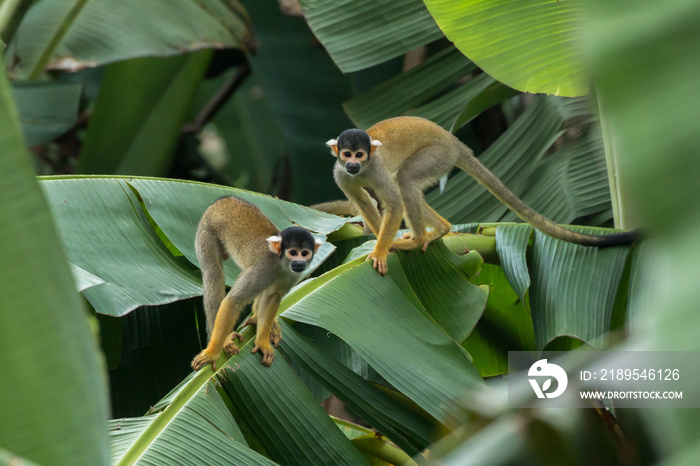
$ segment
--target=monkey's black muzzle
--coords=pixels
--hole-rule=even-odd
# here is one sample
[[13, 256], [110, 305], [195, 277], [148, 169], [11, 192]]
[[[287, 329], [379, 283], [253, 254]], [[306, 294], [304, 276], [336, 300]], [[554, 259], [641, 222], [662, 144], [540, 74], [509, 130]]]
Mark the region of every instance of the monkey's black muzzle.
[[306, 269], [307, 263], [306, 261], [300, 261], [294, 260], [296, 261], [291, 261], [290, 267], [293, 272], [298, 272], [296, 273], [302, 272]]
[[357, 163], [346, 163], [345, 166], [346, 171], [351, 175], [355, 175], [359, 173], [361, 166], [361, 164]]

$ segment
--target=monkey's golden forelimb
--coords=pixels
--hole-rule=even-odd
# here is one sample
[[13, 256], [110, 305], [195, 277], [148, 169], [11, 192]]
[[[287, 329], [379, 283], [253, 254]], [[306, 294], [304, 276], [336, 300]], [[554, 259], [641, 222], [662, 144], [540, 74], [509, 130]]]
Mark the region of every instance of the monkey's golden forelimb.
[[214, 371], [216, 371], [216, 362], [223, 348], [227, 336], [233, 327], [242, 307], [241, 305], [236, 303], [227, 296], [221, 304], [208, 346], [193, 359], [191, 365], [194, 370], [198, 370], [210, 362]]
[[392, 246], [394, 236], [398, 230], [401, 224], [403, 207], [400, 203], [387, 203], [386, 210], [381, 226], [374, 249], [368, 256], [367, 260], [373, 260], [373, 267], [380, 275], [384, 275], [388, 272], [387, 257]]
[[275, 350], [271, 343], [271, 330], [275, 321], [275, 317], [282, 297], [279, 293], [266, 290], [262, 297], [259, 307], [258, 322], [255, 343], [252, 353], [261, 352], [263, 356], [263, 364], [267, 366], [271, 365], [275, 356]]
[[236, 282], [222, 302], [216, 314], [215, 322], [207, 348], [194, 358], [191, 365], [195, 371], [209, 363], [212, 363], [212, 368], [216, 371], [216, 362], [243, 308], [267, 287], [269, 283], [266, 278], [253, 272], [243, 271]]
[[367, 225], [375, 236], [379, 236], [382, 220], [377, 207], [368, 193], [362, 187], [350, 185], [346, 186], [341, 186], [341, 188], [345, 194], [357, 207]]

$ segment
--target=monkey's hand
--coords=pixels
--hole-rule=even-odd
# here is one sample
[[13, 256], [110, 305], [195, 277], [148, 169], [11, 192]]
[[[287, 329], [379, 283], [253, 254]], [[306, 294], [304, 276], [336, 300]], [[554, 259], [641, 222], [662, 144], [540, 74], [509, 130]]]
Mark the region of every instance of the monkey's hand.
[[238, 354], [240, 350], [234, 342], [237, 338], [241, 342], [243, 342], [243, 336], [239, 333], [235, 332], [231, 332], [227, 337], [224, 344], [223, 348], [226, 354]]
[[272, 363], [274, 359], [275, 355], [275, 350], [270, 343], [269, 338], [257, 339], [256, 337], [255, 345], [251, 353], [256, 353], [259, 349], [263, 356], [262, 363], [269, 367]]
[[243, 329], [244, 328], [250, 325], [257, 325], [258, 321], [257, 316], [253, 314], [247, 319], [243, 325]]
[[193, 359], [191, 363], [191, 367], [196, 371], [200, 369], [210, 363], [212, 364], [212, 370], [216, 372], [216, 361], [218, 358], [218, 353], [213, 356], [208, 353], [206, 349], [201, 352]]
[[373, 260], [373, 267], [380, 275], [384, 276], [388, 272], [387, 259], [387, 253], [378, 253], [374, 251], [368, 255], [367, 260]]

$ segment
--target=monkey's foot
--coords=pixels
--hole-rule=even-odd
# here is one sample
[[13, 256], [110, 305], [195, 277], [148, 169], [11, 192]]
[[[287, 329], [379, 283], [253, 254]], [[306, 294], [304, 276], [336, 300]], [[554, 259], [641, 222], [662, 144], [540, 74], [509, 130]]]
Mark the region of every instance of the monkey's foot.
[[238, 354], [240, 350], [234, 342], [237, 338], [241, 342], [243, 342], [243, 336], [239, 333], [235, 332], [231, 332], [227, 337], [223, 346], [223, 348], [226, 354]]
[[275, 347], [279, 347], [279, 345], [282, 339], [280, 326], [276, 318], [271, 325], [270, 334], [270, 341]]
[[383, 276], [388, 272], [387, 259], [387, 253], [382, 254], [380, 253], [373, 252], [368, 255], [367, 260], [373, 260], [373, 267], [379, 274]]
[[441, 233], [435, 232], [437, 231], [433, 231], [429, 233], [428, 233], [427, 237], [426, 237], [421, 250], [424, 252], [426, 251], [430, 243], [439, 239], [443, 237], [447, 232]]
[[212, 364], [212, 370], [216, 372], [216, 362], [218, 355], [214, 356], [208, 355], [207, 350], [203, 350], [193, 359], [191, 363], [191, 367], [196, 371], [200, 369], [210, 363]]
[[243, 325], [244, 328], [250, 325], [257, 325], [258, 321], [257, 320], [257, 316], [253, 314], [245, 321], [245, 322]]
[[251, 353], [256, 353], [259, 349], [263, 356], [262, 363], [269, 367], [272, 363], [274, 359], [275, 355], [275, 350], [272, 346], [269, 341], [261, 341], [259, 342], [256, 338], [256, 343]]

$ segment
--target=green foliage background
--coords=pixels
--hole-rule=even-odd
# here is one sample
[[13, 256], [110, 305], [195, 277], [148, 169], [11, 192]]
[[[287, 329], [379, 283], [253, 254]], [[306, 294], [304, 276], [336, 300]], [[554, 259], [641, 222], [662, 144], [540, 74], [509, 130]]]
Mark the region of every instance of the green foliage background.
[[[5, 370], [0, 381], [0, 463], [25, 459], [40, 464], [231, 464], [391, 464], [696, 464], [700, 429], [694, 410], [510, 409], [503, 403], [508, 351], [560, 349], [697, 350], [697, 284], [697, 110], [699, 106], [700, 7], [690, 0], [626, 2], [563, 0], [474, 0], [207, 1], [7, 0], [0, 4], [0, 34], [4, 63], [0, 79], [0, 181], [3, 223], [0, 227], [0, 353]], [[342, 197], [330, 175], [333, 160], [322, 143], [350, 126], [365, 128], [382, 119], [401, 114], [427, 117], [456, 134], [521, 198], [551, 219], [587, 231], [606, 232], [601, 227], [642, 227], [646, 236], [640, 244], [601, 250], [565, 244], [532, 230], [463, 173], [452, 173], [445, 188], [427, 193], [429, 203], [455, 225], [455, 233], [426, 251], [390, 255], [390, 274], [382, 279], [362, 257], [373, 247], [354, 220], [321, 213], [306, 206]], [[280, 229], [297, 223], [325, 240], [308, 278], [284, 299], [279, 312], [284, 341], [274, 365], [266, 369], [249, 350], [253, 329], [246, 329], [244, 351], [229, 359], [222, 356], [216, 371], [189, 372], [189, 360], [203, 345], [201, 282], [192, 241], [201, 212], [217, 197], [233, 194], [254, 202]], [[344, 419], [328, 416], [331, 394], [345, 406]], [[227, 284], [234, 282], [238, 269], [227, 263]]]

